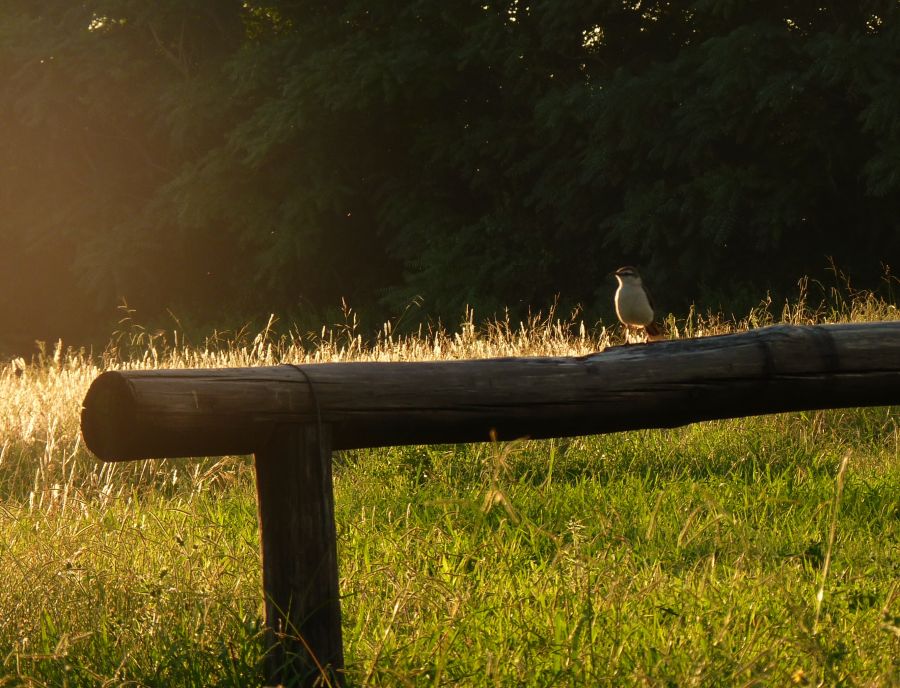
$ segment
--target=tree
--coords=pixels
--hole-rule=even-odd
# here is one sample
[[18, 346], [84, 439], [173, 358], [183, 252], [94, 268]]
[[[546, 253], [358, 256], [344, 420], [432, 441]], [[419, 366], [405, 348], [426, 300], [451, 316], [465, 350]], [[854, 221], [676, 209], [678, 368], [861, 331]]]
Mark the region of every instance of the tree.
[[486, 311], [544, 305], [556, 295], [608, 316], [612, 288], [602, 277], [621, 263], [638, 263], [665, 289], [664, 307], [679, 309], [689, 302], [729, 306], [791, 285], [800, 275], [821, 270], [829, 255], [863, 281], [899, 256], [900, 156], [898, 3], [894, 0], [858, 3], [792, 1], [775, 5], [709, 0], [686, 3], [554, 0], [482, 4], [350, 0], [342, 3], [100, 0], [72, 3], [8, 0], [0, 20], [0, 240], [4, 302], [0, 309], [5, 328], [43, 334], [90, 329], [123, 297], [149, 316], [169, 309], [195, 322], [219, 323], [254, 313], [319, 314], [343, 298], [377, 318], [399, 311], [413, 296], [423, 296], [426, 312], [456, 319], [466, 303]]

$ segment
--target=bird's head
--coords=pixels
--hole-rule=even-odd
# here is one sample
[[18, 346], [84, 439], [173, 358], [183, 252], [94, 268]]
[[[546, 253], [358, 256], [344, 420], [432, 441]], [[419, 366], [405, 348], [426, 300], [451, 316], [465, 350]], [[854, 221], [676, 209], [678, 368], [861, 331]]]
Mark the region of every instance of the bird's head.
[[619, 268], [613, 273], [620, 285], [628, 284], [633, 285], [641, 285], [642, 281], [637, 269], [631, 266], [624, 266]]

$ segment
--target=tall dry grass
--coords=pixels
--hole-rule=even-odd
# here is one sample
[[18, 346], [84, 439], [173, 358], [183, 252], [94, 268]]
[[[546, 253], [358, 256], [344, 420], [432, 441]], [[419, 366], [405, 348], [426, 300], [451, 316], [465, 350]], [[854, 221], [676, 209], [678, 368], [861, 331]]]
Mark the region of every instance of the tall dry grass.
[[[67, 347], [60, 341], [50, 348], [41, 345], [31, 361], [16, 358], [0, 368], [0, 489], [6, 501], [34, 509], [64, 509], [91, 501], [127, 498], [139, 486], [152, 484], [160, 488], [201, 490], [211, 483], [235, 479], [242, 470], [240, 462], [186, 462], [178, 461], [107, 464], [97, 462], [82, 444], [79, 425], [81, 402], [92, 380], [104, 370], [126, 369], [242, 367], [346, 361], [422, 361], [514, 356], [581, 356], [623, 342], [621, 327], [585, 323], [577, 311], [563, 317], [554, 309], [515, 323], [510, 318], [479, 322], [474, 311], [468, 309], [457, 329], [424, 325], [410, 333], [396, 333], [394, 323], [388, 322], [372, 337], [363, 337], [354, 311], [345, 308], [344, 321], [312, 333], [282, 327], [273, 316], [260, 331], [217, 332], [194, 344], [177, 331], [148, 330], [126, 315], [105, 351], [98, 355]], [[664, 320], [669, 338], [698, 337], [744, 331], [777, 323], [800, 324], [894, 320], [900, 318], [896, 304], [874, 292], [853, 290], [848, 286], [821, 291], [818, 301], [811, 299], [808, 280], [800, 281], [797, 298], [779, 306], [767, 298], [742, 319], [691, 309], [683, 319], [670, 315]]]
[[[897, 417], [893, 409], [849, 409], [711, 423], [680, 428], [533, 443], [373, 449], [346, 454], [334, 475], [346, 649], [350, 685], [890, 685], [896, 671], [897, 590], [890, 544], [896, 542]], [[3, 366], [0, 378], [0, 685], [48, 686], [145, 685], [260, 685], [263, 652], [258, 538], [251, 462], [239, 457], [104, 464], [93, 459], [79, 438], [79, 408], [90, 382], [105, 369], [245, 366], [356, 360], [417, 360], [519, 355], [582, 355], [622, 341], [619, 329], [583, 324], [576, 313], [480, 323], [469, 312], [457, 328], [426, 327], [404, 335], [391, 323], [367, 341], [349, 310], [343, 323], [309, 333], [271, 321], [258, 332], [217, 333], [195, 344], [176, 332], [150, 331], [126, 319], [105, 352], [95, 356], [58, 345]], [[685, 319], [668, 318], [670, 337], [705, 336], [774, 324], [898, 319], [897, 307], [873, 294], [839, 292], [812, 306], [803, 283], [799, 298], [780, 307], [767, 300], [740, 320], [691, 311]]]

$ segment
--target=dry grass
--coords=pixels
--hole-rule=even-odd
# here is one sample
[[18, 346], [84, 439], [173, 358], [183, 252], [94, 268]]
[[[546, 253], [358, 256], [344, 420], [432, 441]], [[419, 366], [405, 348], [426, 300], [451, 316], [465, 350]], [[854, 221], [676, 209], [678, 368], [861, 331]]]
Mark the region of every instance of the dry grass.
[[[445, 360], [513, 356], [581, 356], [624, 341], [620, 327], [589, 326], [574, 313], [563, 319], [553, 310], [513, 324], [509, 319], [478, 324], [474, 311], [467, 311], [457, 330], [421, 326], [413, 333], [395, 334], [393, 323], [386, 322], [374, 338], [365, 339], [358, 329], [356, 314], [345, 308], [343, 323], [304, 333], [293, 330], [279, 334], [274, 316], [260, 332], [215, 333], [196, 346], [178, 332], [150, 331], [135, 323], [128, 312], [105, 352], [97, 358], [58, 343], [49, 351], [44, 345], [30, 363], [16, 358], [0, 369], [0, 487], [8, 499], [25, 500], [31, 508], [48, 509], [91, 500], [119, 497], [139, 484], [187, 481], [201, 489], [212, 479], [223, 480], [215, 463], [99, 464], [84, 450], [80, 434], [80, 404], [92, 380], [105, 369], [188, 368], [236, 367], [344, 361], [400, 361]], [[896, 306], [873, 292], [834, 288], [815, 304], [810, 300], [807, 280], [800, 281], [797, 301], [785, 303], [780, 310], [768, 298], [740, 320], [691, 310], [683, 320], [668, 315], [665, 325], [669, 337], [697, 337], [738, 332], [779, 323], [798, 324], [892, 320], [900, 318]]]
[[[726, 421], [678, 429], [504, 446], [416, 447], [349, 452], [335, 475], [350, 682], [366, 685], [727, 685], [900, 685], [896, 564], [900, 432], [894, 409], [862, 409]], [[58, 345], [29, 361], [13, 361], [0, 370], [0, 578], [0, 685], [247, 685], [259, 680], [259, 590], [252, 470], [246, 458], [99, 464], [79, 439], [79, 408], [89, 383], [104, 369], [250, 366], [353, 360], [392, 361], [534, 355], [582, 355], [621, 341], [621, 332], [550, 314], [519, 323], [502, 321], [479, 325], [471, 312], [454, 332], [439, 327], [398, 335], [390, 324], [366, 342], [349, 311], [344, 323], [312, 333], [280, 332], [272, 320], [259, 333], [216, 334], [195, 345], [173, 332], [150, 332], [126, 320], [107, 351], [96, 359]], [[812, 306], [803, 282], [798, 300], [779, 308], [767, 301], [740, 320], [696, 313], [666, 322], [671, 337], [731, 333], [777, 323], [898, 320], [897, 307], [874, 293], [838, 291]]]

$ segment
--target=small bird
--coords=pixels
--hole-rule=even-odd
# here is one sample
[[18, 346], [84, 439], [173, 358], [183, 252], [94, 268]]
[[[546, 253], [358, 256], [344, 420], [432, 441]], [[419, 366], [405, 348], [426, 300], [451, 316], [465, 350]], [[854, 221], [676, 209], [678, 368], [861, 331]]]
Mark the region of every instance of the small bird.
[[636, 328], [643, 328], [649, 338], [657, 338], [662, 334], [654, 321], [654, 311], [650, 296], [637, 270], [630, 266], [624, 266], [616, 270], [614, 274], [618, 282], [618, 286], [615, 296], [615, 305], [618, 318], [627, 329]]

